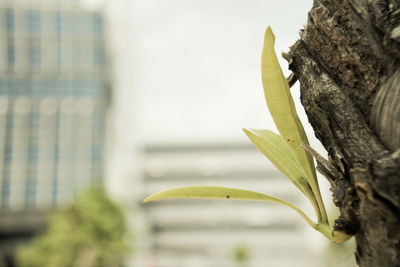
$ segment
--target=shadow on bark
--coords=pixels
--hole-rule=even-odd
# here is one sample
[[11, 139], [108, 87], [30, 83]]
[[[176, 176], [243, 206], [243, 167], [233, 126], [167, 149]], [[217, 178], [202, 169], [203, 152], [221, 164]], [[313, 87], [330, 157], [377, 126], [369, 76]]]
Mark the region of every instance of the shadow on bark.
[[301, 92], [301, 100], [317, 137], [328, 151], [330, 163], [338, 171], [333, 175], [322, 166], [318, 168], [328, 179], [332, 185], [333, 201], [340, 208], [341, 214], [334, 227], [356, 236], [356, 261], [361, 266], [400, 266], [400, 2], [396, 0], [377, 1], [357, 0], [315, 0], [312, 8], [309, 13], [307, 26], [300, 32], [300, 40], [293, 45], [289, 54], [289, 67], [300, 82]]

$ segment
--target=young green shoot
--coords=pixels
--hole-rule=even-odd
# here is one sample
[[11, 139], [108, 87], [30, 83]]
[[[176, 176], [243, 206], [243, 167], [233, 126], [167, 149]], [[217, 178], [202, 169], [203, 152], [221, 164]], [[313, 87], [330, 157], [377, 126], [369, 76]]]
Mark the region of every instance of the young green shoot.
[[308, 145], [309, 143], [303, 127], [298, 117], [288, 83], [281, 69], [274, 49], [275, 37], [269, 26], [265, 33], [261, 64], [262, 68], [262, 79], [265, 97], [269, 111], [276, 125], [280, 135], [268, 130], [252, 130], [244, 129], [245, 133], [258, 150], [262, 152], [305, 196], [310, 202], [314, 209], [318, 222], [313, 222], [300, 208], [282, 199], [257, 192], [245, 190], [213, 186], [201, 186], [181, 187], [160, 192], [147, 197], [144, 202], [176, 198], [232, 199], [239, 200], [262, 201], [278, 203], [289, 207], [295, 211], [313, 228], [334, 242], [345, 242], [351, 237], [343, 232], [333, 230], [329, 224], [327, 215], [318, 184], [313, 158], [301, 145], [303, 143]]

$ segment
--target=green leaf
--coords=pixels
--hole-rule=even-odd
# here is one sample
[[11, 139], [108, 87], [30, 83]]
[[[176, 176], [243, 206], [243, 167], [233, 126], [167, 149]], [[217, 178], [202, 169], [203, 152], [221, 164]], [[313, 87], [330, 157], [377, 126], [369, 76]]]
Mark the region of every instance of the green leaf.
[[176, 188], [160, 192], [152, 195], [148, 197], [143, 201], [144, 203], [152, 201], [167, 199], [184, 198], [194, 198], [217, 199], [225, 199], [246, 200], [261, 201], [272, 202], [282, 204], [287, 206], [291, 208], [301, 215], [307, 222], [311, 226], [315, 228], [315, 223], [310, 220], [304, 212], [297, 207], [290, 203], [278, 198], [253, 191], [245, 190], [214, 186], [191, 186], [189, 187], [184, 187]]
[[315, 223], [300, 209], [294, 205], [288, 202], [278, 198], [257, 192], [246, 190], [214, 186], [192, 186], [188, 187], [181, 187], [163, 191], [152, 195], [146, 198], [143, 202], [145, 203], [153, 201], [169, 199], [186, 198], [215, 199], [229, 199], [240, 200], [261, 201], [278, 203], [289, 207], [294, 210], [312, 227], [334, 242], [344, 242], [351, 237], [342, 232], [336, 231], [332, 231], [332, 228], [326, 223]]
[[318, 213], [318, 206], [313, 192], [305, 176], [304, 170], [300, 167], [288, 145], [282, 138], [281, 136], [269, 130], [250, 130], [244, 129], [245, 133], [255, 146], [260, 151], [286, 176], [287, 176], [292, 183], [301, 190], [304, 195], [310, 200], [314, 208]]
[[275, 37], [270, 27], [268, 27], [265, 34], [264, 45], [262, 56], [262, 79], [267, 106], [281, 135], [288, 145], [302, 169], [304, 170], [306, 177], [315, 195], [320, 211], [318, 215], [320, 221], [327, 221], [327, 216], [320, 193], [313, 160], [310, 154], [305, 151], [301, 146], [302, 142], [309, 144], [308, 140], [303, 127], [298, 117], [292, 97], [290, 92], [288, 83], [281, 69], [274, 49]]
[[258, 150], [262, 152], [282, 173], [288, 177], [293, 184], [294, 184], [307, 195], [307, 193], [313, 193], [306, 179], [302, 168], [300, 167], [293, 154], [286, 143], [284, 141], [281, 136], [271, 131], [267, 130], [260, 130], [250, 129], [252, 130], [242, 129]]

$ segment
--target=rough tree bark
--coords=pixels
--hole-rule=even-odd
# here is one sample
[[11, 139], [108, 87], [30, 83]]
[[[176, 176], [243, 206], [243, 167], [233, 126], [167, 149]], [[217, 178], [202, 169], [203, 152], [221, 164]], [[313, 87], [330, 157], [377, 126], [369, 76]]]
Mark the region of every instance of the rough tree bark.
[[289, 67], [300, 81], [301, 93], [301, 100], [317, 137], [328, 151], [331, 163], [338, 171], [333, 174], [321, 165], [317, 168], [331, 181], [334, 202], [342, 212], [335, 224], [336, 228], [355, 235], [357, 246], [355, 255], [358, 264], [363, 267], [378, 266], [400, 266], [400, 31], [400, 0], [315, 0], [308, 17], [308, 23], [300, 33], [301, 39], [292, 46], [289, 55]]

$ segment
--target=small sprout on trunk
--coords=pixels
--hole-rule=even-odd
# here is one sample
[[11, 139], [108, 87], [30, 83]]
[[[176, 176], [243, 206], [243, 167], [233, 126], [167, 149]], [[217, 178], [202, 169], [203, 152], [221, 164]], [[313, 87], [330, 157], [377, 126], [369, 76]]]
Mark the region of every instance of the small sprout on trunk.
[[[313, 206], [318, 221], [315, 223], [300, 209], [294, 205], [284, 200], [257, 192], [231, 188], [211, 186], [197, 186], [176, 188], [154, 194], [145, 199], [144, 202], [175, 198], [199, 198], [244, 200], [274, 202], [287, 206], [295, 211], [312, 227], [334, 242], [344, 242], [352, 237], [344, 232], [335, 230], [329, 225], [328, 218], [321, 195], [317, 179], [316, 170], [312, 156], [309, 152], [313, 152], [309, 145], [304, 129], [298, 117], [290, 90], [290, 86], [281, 69], [274, 48], [275, 37], [270, 27], [268, 27], [265, 34], [264, 45], [262, 56], [262, 79], [266, 103], [280, 134], [267, 130], [244, 129], [245, 133], [253, 144], [303, 193]], [[327, 163], [319, 158], [320, 162]]]

